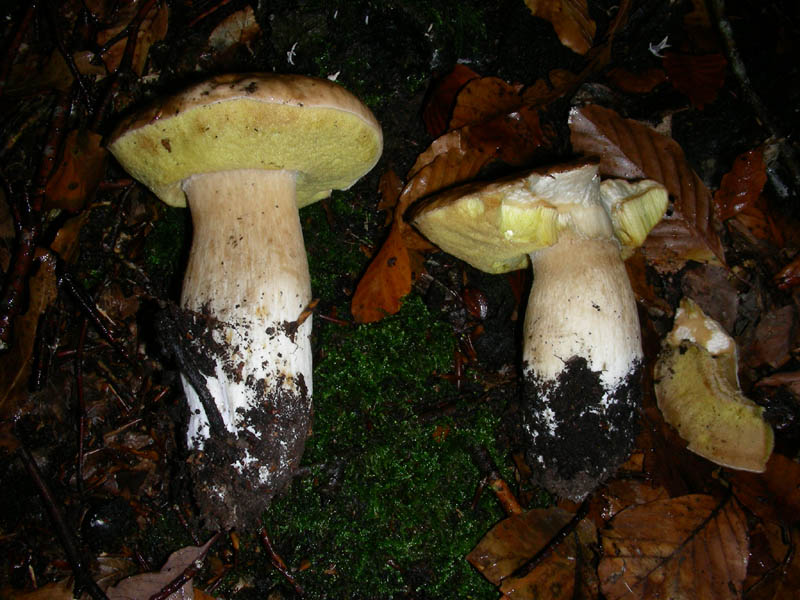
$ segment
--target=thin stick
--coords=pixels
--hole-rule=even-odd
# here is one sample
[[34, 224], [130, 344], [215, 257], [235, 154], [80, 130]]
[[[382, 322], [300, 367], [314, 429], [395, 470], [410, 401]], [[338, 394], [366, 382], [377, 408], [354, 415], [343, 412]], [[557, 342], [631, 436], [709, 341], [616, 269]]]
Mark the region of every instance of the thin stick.
[[109, 600], [90, 575], [79, 550], [77, 541], [73, 533], [67, 525], [54, 496], [33, 458], [26, 448], [21, 445], [16, 451], [37, 490], [51, 519], [53, 525], [67, 556], [68, 561], [75, 577], [77, 584], [96, 600]]

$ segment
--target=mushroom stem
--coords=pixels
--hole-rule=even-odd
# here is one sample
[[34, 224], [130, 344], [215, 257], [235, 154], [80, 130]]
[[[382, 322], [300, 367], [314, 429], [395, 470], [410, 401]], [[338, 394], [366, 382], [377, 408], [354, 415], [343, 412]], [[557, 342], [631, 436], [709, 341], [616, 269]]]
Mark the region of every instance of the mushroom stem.
[[560, 495], [580, 500], [630, 455], [635, 434], [640, 391], [639, 377], [642, 354], [637, 307], [617, 241], [611, 237], [588, 238], [572, 233], [560, 237], [556, 244], [529, 254], [535, 275], [525, 316], [523, 348], [525, 391], [524, 429], [532, 442], [528, 456], [530, 464], [541, 466], [544, 485]]
[[194, 316], [191, 345], [198, 351], [207, 389], [215, 402], [229, 436], [222, 440], [209, 435], [209, 420], [195, 390], [185, 377], [184, 385], [191, 413], [187, 435], [189, 448], [209, 454], [202, 468], [218, 471], [196, 479], [208, 488], [199, 496], [219, 496], [220, 505], [225, 497], [224, 472], [235, 469], [262, 487], [260, 493], [281, 488], [301, 457], [310, 422], [312, 356], [310, 344], [311, 317], [298, 326], [296, 320], [311, 300], [310, 279], [295, 195], [295, 174], [290, 171], [242, 170], [194, 175], [183, 184], [192, 216], [194, 235], [183, 286], [182, 306]]

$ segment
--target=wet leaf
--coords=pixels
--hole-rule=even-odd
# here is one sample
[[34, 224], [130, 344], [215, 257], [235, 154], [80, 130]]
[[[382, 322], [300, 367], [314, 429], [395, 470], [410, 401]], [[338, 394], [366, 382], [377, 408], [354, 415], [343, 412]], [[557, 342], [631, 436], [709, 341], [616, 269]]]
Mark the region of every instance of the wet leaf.
[[573, 514], [561, 508], [555, 507], [548, 509], [535, 509], [508, 517], [489, 531], [467, 557], [468, 561], [491, 582], [498, 586], [505, 597], [518, 599], [544, 597], [555, 599], [575, 597], [575, 582], [588, 598], [597, 594], [586, 593], [596, 588], [593, 571], [590, 567], [592, 554], [587, 546], [596, 540], [596, 532], [590, 521], [583, 519], [575, 529], [539, 560], [529, 573], [516, 577], [511, 576], [514, 571], [524, 565], [542, 551], [572, 518]]
[[593, 500], [602, 504], [600, 515], [603, 521], [608, 521], [616, 514], [632, 505], [640, 505], [659, 500], [669, 498], [667, 490], [660, 486], [654, 486], [650, 482], [639, 479], [613, 479], [603, 486]]
[[631, 507], [617, 514], [600, 534], [603, 553], [598, 569], [602, 591], [609, 600], [628, 598], [712, 598], [716, 600], [740, 598], [748, 562], [748, 541], [745, 517], [735, 501], [726, 500], [721, 503], [713, 497], [705, 495], [688, 495]]
[[788, 389], [796, 398], [800, 399], [800, 371], [795, 371], [791, 372], [783, 372], [774, 374], [760, 379], [756, 384], [757, 387], [780, 387], [782, 386]]
[[724, 83], [727, 62], [721, 54], [692, 55], [669, 52], [663, 57], [663, 65], [668, 77], [674, 88], [688, 97], [694, 107], [701, 111], [706, 105], [713, 103]]
[[[156, 42], [164, 39], [168, 29], [169, 10], [166, 3], [154, 3], [139, 26], [136, 38], [131, 67], [137, 75], [142, 75], [146, 64], [150, 47]], [[100, 32], [97, 37], [97, 42], [101, 47], [125, 29], [135, 17], [139, 9], [148, 0], [128, 0], [120, 10], [114, 12], [115, 24], [111, 27]], [[114, 43], [107, 51], [102, 54], [102, 58], [109, 72], [114, 72], [119, 67], [125, 52], [127, 41], [127, 37]]]
[[800, 463], [780, 454], [774, 452], [769, 461], [765, 472], [759, 474], [740, 472], [731, 472], [729, 476], [736, 498], [752, 512], [761, 518], [773, 522], [796, 523], [800, 518]]
[[524, 0], [526, 4], [534, 15], [551, 22], [562, 44], [579, 54], [584, 54], [591, 48], [596, 30], [596, 23], [589, 17], [587, 4], [586, 0]]
[[606, 74], [607, 79], [617, 88], [626, 93], [636, 93], [641, 94], [648, 93], [666, 80], [666, 74], [663, 69], [657, 68], [653, 68], [647, 69], [641, 72], [633, 72], [621, 67], [609, 70]]
[[724, 251], [717, 233], [710, 192], [689, 165], [681, 148], [676, 142], [635, 121], [621, 118], [616, 112], [596, 105], [572, 109], [569, 120], [573, 149], [587, 155], [594, 155], [600, 158], [600, 170], [603, 175], [629, 179], [648, 178], [661, 182], [667, 188], [673, 201], [672, 209], [651, 232], [643, 247], [647, 259], [661, 272], [673, 272], [679, 269], [689, 260], [713, 263], [724, 263]]
[[0, 371], [0, 418], [5, 419], [12, 418], [25, 408], [25, 402], [28, 396], [27, 386], [31, 371], [34, 348], [39, 317], [57, 296], [57, 288], [55, 270], [55, 259], [44, 255], [35, 274], [30, 280], [29, 289], [30, 298], [26, 312], [18, 317], [14, 324], [14, 337], [10, 350], [3, 357], [3, 367]]
[[795, 600], [800, 586], [800, 555], [795, 548], [784, 543], [784, 538], [789, 537], [791, 541], [796, 541], [800, 535], [800, 529], [793, 527], [788, 533], [781, 528], [773, 527], [767, 530], [769, 534], [767, 540], [774, 564], [773, 568], [769, 569], [749, 585], [745, 598], [749, 600]]
[[92, 197], [105, 173], [107, 151], [102, 145], [102, 136], [88, 130], [73, 130], [67, 136], [64, 144], [63, 157], [47, 184], [45, 191], [46, 209], [56, 208], [74, 212], [81, 210], [86, 202]]
[[480, 77], [480, 75], [465, 65], [457, 63], [451, 72], [441, 79], [433, 91], [424, 108], [422, 116], [427, 132], [433, 136], [438, 136], [446, 132], [455, 103], [456, 96], [461, 89], [468, 81]]
[[[204, 546], [191, 546], [183, 548], [171, 554], [163, 568], [157, 572], [145, 573], [128, 577], [106, 591], [109, 600], [139, 600], [143, 598], [149, 598], [158, 593], [197, 561], [203, 559], [210, 545], [216, 538], [212, 538]], [[168, 596], [168, 600], [191, 600], [195, 598], [190, 579], [176, 592]]]
[[399, 226], [395, 220], [392, 226], [388, 237], [360, 280], [352, 299], [351, 310], [356, 321], [362, 323], [374, 322], [399, 311], [402, 298], [410, 292], [412, 277], [409, 255], [402, 236]]
[[209, 45], [214, 52], [227, 52], [238, 46], [244, 46], [249, 49], [251, 44], [260, 36], [261, 30], [256, 20], [252, 7], [248, 5], [243, 9], [231, 14], [215, 27], [209, 37]]
[[73, 600], [74, 596], [73, 594], [74, 582], [73, 578], [66, 578], [59, 581], [44, 585], [33, 591], [24, 593], [10, 593], [6, 595], [3, 590], [0, 590], [0, 596], [9, 600]]
[[744, 349], [744, 361], [748, 366], [755, 368], [766, 365], [776, 369], [786, 364], [791, 358], [791, 352], [796, 346], [797, 317], [795, 307], [791, 304], [764, 313], [755, 329], [753, 341]]
[[459, 91], [449, 124], [448, 130], [458, 129], [466, 125], [481, 122], [500, 114], [512, 112], [520, 106], [522, 99], [520, 94], [521, 86], [510, 84], [497, 77], [483, 77], [470, 81]]
[[722, 221], [726, 220], [740, 213], [746, 208], [755, 204], [766, 182], [766, 165], [763, 158], [763, 150], [758, 149], [745, 152], [736, 158], [730, 172], [724, 175], [721, 181], [719, 190], [714, 194], [714, 207], [716, 216]]
[[800, 255], [799, 255], [776, 274], [774, 279], [779, 288], [783, 290], [788, 290], [800, 284]]

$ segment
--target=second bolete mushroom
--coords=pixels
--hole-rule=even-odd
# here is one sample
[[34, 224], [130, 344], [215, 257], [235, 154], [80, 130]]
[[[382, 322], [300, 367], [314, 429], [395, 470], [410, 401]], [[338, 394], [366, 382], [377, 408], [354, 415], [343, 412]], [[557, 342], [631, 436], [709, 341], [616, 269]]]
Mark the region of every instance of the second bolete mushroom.
[[601, 183], [596, 163], [582, 162], [533, 171], [487, 184], [477, 183], [451, 189], [413, 207], [410, 216], [414, 225], [442, 249], [489, 273], [501, 273], [533, 265], [534, 278], [526, 311], [523, 332], [523, 431], [528, 443], [527, 458], [543, 485], [556, 494], [580, 501], [627, 458], [632, 448], [638, 413], [642, 352], [637, 307], [622, 257], [625, 248], [638, 246], [667, 209], [667, 192], [658, 182], [611, 180]]
[[190, 411], [188, 442], [196, 497], [211, 526], [243, 526], [255, 520], [273, 495], [284, 487], [300, 459], [310, 426], [312, 382], [311, 319], [298, 320], [311, 301], [310, 279], [298, 209], [330, 195], [333, 189], [347, 189], [374, 166], [383, 150], [381, 129], [369, 109], [342, 87], [329, 81], [299, 76], [249, 74], [218, 76], [124, 121], [111, 136], [109, 148], [124, 168], [169, 205], [190, 207], [194, 232], [180, 303], [191, 317], [189, 346], [196, 368], [182, 374]]

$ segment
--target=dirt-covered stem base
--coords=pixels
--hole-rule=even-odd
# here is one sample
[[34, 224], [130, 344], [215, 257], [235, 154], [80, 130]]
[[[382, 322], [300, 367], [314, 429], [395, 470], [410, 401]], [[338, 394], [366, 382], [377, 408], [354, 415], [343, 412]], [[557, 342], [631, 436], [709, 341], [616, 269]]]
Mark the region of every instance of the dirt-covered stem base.
[[183, 377], [190, 413], [187, 437], [196, 498], [209, 523], [218, 526], [243, 526], [256, 520], [274, 494], [284, 487], [301, 458], [310, 423], [311, 379], [310, 317], [298, 326], [297, 320], [311, 299], [307, 261], [294, 193], [293, 173], [245, 170], [195, 176], [184, 183], [194, 226], [194, 238], [183, 286], [182, 306], [193, 314], [191, 349], [225, 428], [215, 432], [194, 387]]
[[523, 360], [524, 386], [523, 427], [528, 443], [528, 460], [543, 485], [560, 496], [579, 501], [618, 468], [631, 452], [636, 431], [640, 394], [641, 340], [636, 304], [617, 242], [612, 238], [588, 239], [575, 234], [563, 236], [557, 244], [531, 254], [534, 280], [525, 317]]

